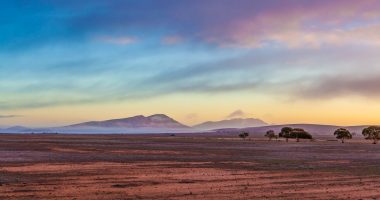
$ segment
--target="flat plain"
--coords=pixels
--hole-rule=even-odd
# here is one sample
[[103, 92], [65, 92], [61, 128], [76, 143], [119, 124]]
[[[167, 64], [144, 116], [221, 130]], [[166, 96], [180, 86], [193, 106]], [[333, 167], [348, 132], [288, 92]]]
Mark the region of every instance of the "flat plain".
[[313, 141], [304, 140], [300, 142], [270, 141], [260, 137], [255, 137], [244, 140], [236, 137], [209, 135], [180, 135], [172, 136], [168, 134], [154, 135], [80, 135], [38, 134], [21, 135], [15, 134], [0, 134], [0, 199], [62, 199], [66, 200], [93, 199], [221, 199], [380, 199], [380, 144], [374, 146], [370, 141], [360, 140], [352, 140], [344, 144], [330, 139], [321, 139]]

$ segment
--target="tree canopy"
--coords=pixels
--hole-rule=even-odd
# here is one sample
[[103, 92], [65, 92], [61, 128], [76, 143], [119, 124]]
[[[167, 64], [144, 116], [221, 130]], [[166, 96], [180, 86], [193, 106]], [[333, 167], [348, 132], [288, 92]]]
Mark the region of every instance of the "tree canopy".
[[365, 139], [369, 140], [373, 140], [373, 144], [377, 144], [377, 143], [380, 138], [380, 126], [370, 126], [370, 127], [363, 129], [362, 133], [365, 138]]
[[299, 128], [295, 128], [291, 131], [290, 136], [290, 138], [297, 138], [297, 141], [299, 141], [299, 139], [312, 139], [312, 135], [303, 129]]
[[282, 127], [280, 134], [279, 132], [279, 137], [289, 138], [290, 136], [291, 131], [292, 133], [293, 128], [289, 127], [284, 127], [283, 129]]
[[337, 129], [334, 133], [334, 134], [338, 140], [339, 138], [343, 144], [346, 138], [347, 139], [352, 139], [352, 135], [349, 130], [342, 128]]
[[270, 140], [274, 139], [272, 138], [277, 138], [278, 137], [273, 130], [268, 130], [265, 135], [265, 137], [266, 137]]
[[297, 140], [298, 142], [300, 138], [303, 139], [312, 139], [312, 135], [303, 129], [299, 128], [294, 128], [294, 129], [290, 127], [285, 127], [283, 128], [282, 128], [280, 133], [279, 134], [280, 137], [286, 138], [286, 141], [288, 141], [288, 138], [297, 138]]
[[286, 142], [288, 142], [288, 138], [290, 138], [290, 134], [293, 129], [290, 127], [284, 127], [283, 129], [282, 127], [280, 134], [279, 132], [279, 137], [281, 137], [286, 138]]

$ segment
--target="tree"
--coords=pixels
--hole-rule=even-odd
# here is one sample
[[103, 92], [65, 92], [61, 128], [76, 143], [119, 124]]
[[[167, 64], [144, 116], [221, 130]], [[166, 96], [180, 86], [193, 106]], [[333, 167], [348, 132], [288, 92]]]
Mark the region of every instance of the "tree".
[[269, 141], [273, 139], [274, 138], [278, 138], [278, 137], [273, 130], [268, 130], [265, 135], [265, 138], [266, 136], [269, 140]]
[[303, 129], [299, 128], [294, 128], [290, 133], [290, 138], [296, 138], [296, 139], [298, 143], [300, 138], [305, 139], [312, 139], [312, 135]]
[[349, 130], [342, 128], [337, 129], [334, 133], [334, 136], [336, 136], [336, 138], [341, 140], [342, 143], [344, 143], [345, 139], [352, 139], [352, 135]]
[[239, 134], [239, 137], [243, 139], [244, 139], [249, 136], [249, 133], [247, 132], [243, 132]]
[[286, 138], [286, 142], [288, 142], [288, 138], [290, 138], [290, 133], [291, 133], [293, 129], [290, 127], [284, 127], [283, 129], [282, 127], [280, 134], [279, 132], [279, 137], [281, 137]]
[[365, 139], [369, 140], [373, 140], [373, 144], [377, 144], [377, 142], [380, 138], [380, 126], [370, 126], [370, 127], [363, 129], [362, 133], [365, 138]]

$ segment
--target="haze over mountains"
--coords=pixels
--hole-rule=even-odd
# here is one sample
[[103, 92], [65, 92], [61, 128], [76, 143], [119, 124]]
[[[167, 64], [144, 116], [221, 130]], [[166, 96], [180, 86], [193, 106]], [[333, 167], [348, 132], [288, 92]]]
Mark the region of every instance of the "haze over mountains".
[[[17, 126], [6, 128], [0, 128], [0, 133], [173, 133], [210, 132], [214, 132], [226, 134], [234, 134], [239, 132], [246, 131], [253, 135], [262, 135], [268, 130], [273, 130], [280, 133], [281, 127], [288, 126], [295, 128], [302, 128], [316, 136], [331, 135], [339, 126], [329, 125], [307, 124], [269, 125], [262, 120], [253, 118], [239, 118], [217, 121], [210, 121], [199, 124], [192, 127], [183, 124], [164, 114], [156, 114], [147, 117], [142, 115], [119, 119], [114, 119], [102, 121], [92, 121], [60, 127], [42, 128], [30, 128], [21, 126]], [[368, 126], [349, 126], [344, 128], [346, 128], [352, 132], [358, 133], [360, 134], [363, 128]]]
[[[37, 132], [36, 130], [38, 129], [34, 129], [22, 126], [11, 126], [13, 127], [5, 128], [0, 128], [0, 133], [24, 133]], [[43, 132], [46, 130], [41, 130], [41, 132]]]

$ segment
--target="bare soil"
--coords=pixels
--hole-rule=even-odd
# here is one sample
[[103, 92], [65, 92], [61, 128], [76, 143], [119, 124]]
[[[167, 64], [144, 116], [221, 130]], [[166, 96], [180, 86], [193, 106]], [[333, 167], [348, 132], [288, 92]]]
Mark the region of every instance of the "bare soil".
[[380, 199], [380, 145], [374, 145], [369, 141], [356, 140], [343, 144], [332, 140], [302, 141], [298, 143], [294, 141], [267, 141], [261, 138], [253, 138], [245, 140], [227, 137], [179, 135], [173, 137], [166, 135], [16, 135], [1, 134], [0, 139], [0, 199], [62, 199], [66, 200], [93, 199], [213, 199], [221, 200], [226, 199]]

